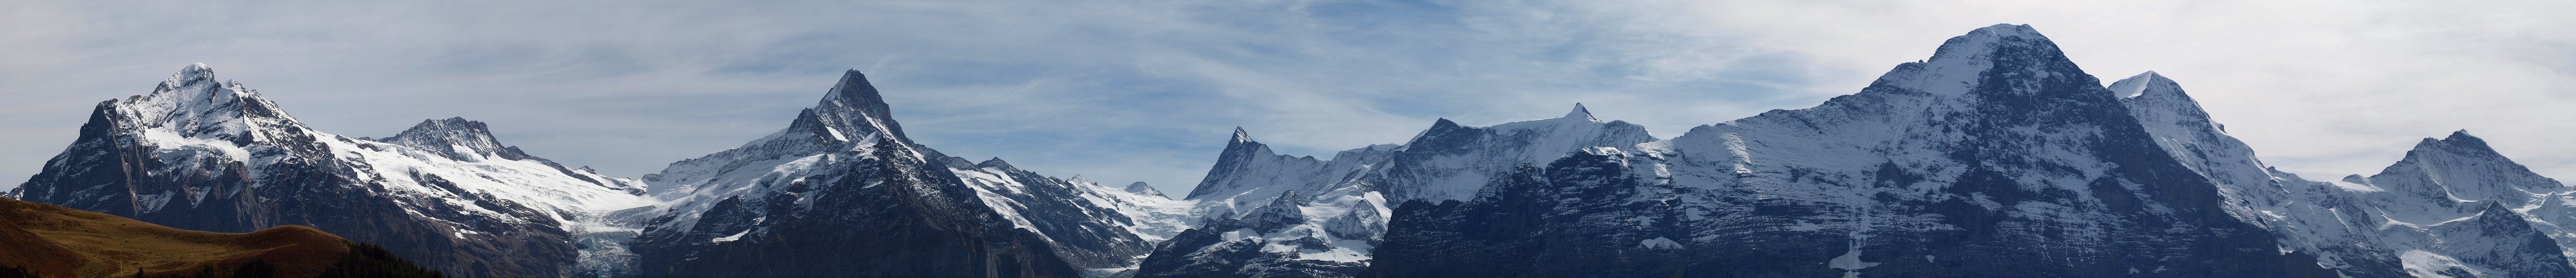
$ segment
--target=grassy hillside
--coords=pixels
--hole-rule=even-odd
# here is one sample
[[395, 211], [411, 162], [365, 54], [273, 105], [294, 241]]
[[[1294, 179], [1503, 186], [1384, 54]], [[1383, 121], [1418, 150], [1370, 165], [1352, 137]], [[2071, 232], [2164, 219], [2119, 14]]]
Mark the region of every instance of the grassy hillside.
[[101, 213], [75, 210], [57, 206], [0, 198], [0, 247], [0, 272], [0, 277], [319, 277], [323, 276], [414, 277], [439, 277], [437, 273], [407, 263], [374, 246], [353, 243], [337, 236], [303, 226], [280, 226], [247, 233], [217, 233], [176, 229]]

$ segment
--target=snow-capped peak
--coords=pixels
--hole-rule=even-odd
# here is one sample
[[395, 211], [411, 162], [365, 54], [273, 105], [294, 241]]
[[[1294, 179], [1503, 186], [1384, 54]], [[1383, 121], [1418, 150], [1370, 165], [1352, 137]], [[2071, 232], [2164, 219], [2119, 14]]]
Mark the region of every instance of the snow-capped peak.
[[163, 84], [171, 84], [171, 82], [213, 81], [213, 69], [208, 65], [201, 63], [192, 63], [185, 66], [177, 73], [173, 75], [169, 82]]
[[191, 63], [158, 84], [154, 92], [148, 95], [138, 97], [145, 99], [166, 99], [203, 100], [208, 97], [214, 97], [228, 95], [245, 95], [251, 93], [246, 91], [228, 91], [215, 77], [213, 68], [201, 63]]
[[2413, 195], [2440, 200], [2495, 200], [2522, 206], [2530, 201], [2532, 194], [2564, 191], [2566, 186], [2556, 180], [2541, 176], [2495, 151], [2482, 140], [2463, 131], [2457, 131], [2442, 139], [2425, 138], [2401, 160], [2368, 179], [2386, 190], [2409, 192]]
[[868, 138], [880, 132], [890, 134], [895, 138], [906, 138], [899, 124], [892, 120], [890, 109], [879, 93], [861, 72], [854, 69], [848, 71], [816, 106], [807, 111], [806, 115], [801, 115], [793, 129], [800, 129], [804, 132], [816, 133], [818, 139], [828, 138], [835, 141], [852, 142]]
[[2464, 130], [2458, 130], [2441, 139], [2429, 138], [2424, 138], [2408, 153], [2408, 158], [2428, 158], [2435, 155], [2452, 155], [2475, 158], [2486, 158], [2510, 161], [2485, 143], [2482, 139], [2469, 134]]
[[1975, 30], [1948, 40], [1926, 61], [1902, 64], [1877, 81], [1889, 85], [1939, 95], [1957, 95], [1975, 91], [1985, 79], [1988, 71], [2013, 71], [1999, 75], [2021, 80], [2041, 80], [2060, 76], [2072, 77], [2084, 75], [2080, 70], [2076, 70], [2054, 43], [2027, 25], [1999, 24]]
[[1229, 141], [1229, 145], [1249, 143], [1255, 143], [1248, 134], [1242, 127], [1236, 127], [1232, 135], [1232, 139]]
[[299, 123], [279, 109], [277, 105], [260, 97], [256, 91], [245, 88], [238, 82], [218, 82], [212, 68], [201, 63], [189, 64], [156, 86], [153, 93], [123, 99], [113, 105], [123, 106], [127, 117], [148, 126], [172, 128], [180, 137], [242, 141], [256, 139], [263, 135], [252, 134], [252, 130], [282, 127], [301, 127]]
[[2122, 98], [2130, 98], [2137, 97], [2152, 93], [2161, 95], [2167, 93], [2180, 94], [2179, 85], [2175, 82], [2153, 71], [2149, 71], [2138, 75], [2115, 82], [2108, 88]]
[[1947, 40], [1936, 52], [1932, 60], [1939, 60], [1945, 57], [1960, 57], [1981, 56], [1990, 54], [1996, 46], [2009, 43], [2050, 43], [2047, 38], [2028, 25], [1997, 24], [1973, 30], [1966, 34]]

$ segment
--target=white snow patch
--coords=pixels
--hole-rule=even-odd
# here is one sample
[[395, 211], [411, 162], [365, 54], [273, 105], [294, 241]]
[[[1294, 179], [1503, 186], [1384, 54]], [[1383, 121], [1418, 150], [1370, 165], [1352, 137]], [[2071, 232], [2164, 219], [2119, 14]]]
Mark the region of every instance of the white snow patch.
[[2486, 276], [2483, 272], [2467, 266], [2454, 258], [2422, 250], [2408, 250], [2400, 255], [2401, 262], [2403, 269], [2413, 276], [2421, 278], [2449, 278], [2454, 277], [2438, 273], [2447, 270], [2458, 269], [2467, 271], [2478, 276]]
[[1795, 220], [1796, 225], [1789, 226], [1785, 228], [1791, 231], [1817, 231], [1826, 228], [1826, 226], [1807, 222], [1803, 220]]
[[724, 243], [729, 242], [736, 241], [748, 234], [750, 230], [747, 230], [728, 236], [715, 238], [710, 241], [716, 243]]
[[1656, 250], [1676, 250], [1683, 249], [1686, 247], [1667, 237], [1656, 237], [1658, 238], [1649, 239], [1641, 241], [1640, 243], [1645, 249]]

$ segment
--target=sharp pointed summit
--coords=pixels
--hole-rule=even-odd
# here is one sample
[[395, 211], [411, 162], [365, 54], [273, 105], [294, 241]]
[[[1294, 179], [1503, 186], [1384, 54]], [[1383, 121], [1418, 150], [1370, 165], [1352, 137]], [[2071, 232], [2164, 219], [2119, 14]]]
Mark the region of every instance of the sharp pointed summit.
[[854, 69], [845, 72], [844, 76], [827, 92], [827, 96], [798, 119], [798, 124], [810, 123], [820, 130], [812, 130], [823, 137], [842, 141], [861, 140], [880, 132], [890, 134], [892, 138], [910, 143], [901, 127], [891, 116], [891, 110], [878, 91], [860, 71]]
[[1588, 111], [1582, 103], [1576, 103], [1573, 109], [1569, 113], [1564, 116], [1565, 118], [1582, 119], [1588, 121], [1599, 121], [1593, 117], [1592, 113]]
[[1241, 127], [1236, 127], [1233, 132], [1230, 144], [1234, 144], [1255, 143], [1245, 130]]
[[2119, 97], [2124, 98], [2131, 98], [2149, 95], [2162, 95], [2171, 94], [2188, 100], [2188, 96], [2182, 96], [2179, 85], [2172, 80], [2153, 71], [2150, 71], [2115, 82], [2107, 87]]

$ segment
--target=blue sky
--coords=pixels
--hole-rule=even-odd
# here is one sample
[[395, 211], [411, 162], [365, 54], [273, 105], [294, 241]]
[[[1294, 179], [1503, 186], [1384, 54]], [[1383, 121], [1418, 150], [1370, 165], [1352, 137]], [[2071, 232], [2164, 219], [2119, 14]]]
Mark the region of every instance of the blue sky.
[[2576, 8], [2563, 1], [2499, 1], [2470, 4], [2391, 1], [2189, 1], [2056, 3], [2052, 1], [1325, 1], [922, 1], [707, 3], [676, 1], [459, 1], [428, 3], [312, 1], [10, 1], [1, 5], [0, 81], [0, 179], [12, 186], [69, 143], [93, 103], [141, 93], [186, 63], [208, 63], [224, 78], [244, 82], [319, 130], [353, 136], [387, 136], [423, 119], [459, 116], [488, 122], [503, 141], [544, 157], [629, 177], [657, 171], [670, 162], [729, 148], [784, 127], [796, 111], [818, 100], [842, 69], [861, 69], [881, 88], [910, 135], [946, 153], [976, 159], [997, 156], [1039, 173], [1117, 184], [1143, 180], [1178, 195], [1194, 185], [1237, 125], [1287, 154], [1320, 155], [1371, 144], [1399, 143], [1440, 117], [1476, 126], [1558, 116], [1580, 101], [1602, 118], [1637, 122], [1660, 137], [1773, 109], [1800, 109], [1854, 91], [1896, 63], [1924, 59], [1943, 39], [1995, 23], [2031, 24], [2061, 44], [2078, 63], [2107, 82], [2152, 69], [2174, 78], [2275, 166], [2311, 176], [2372, 173], [2394, 161], [2416, 140], [2466, 128], [2543, 174], [2576, 178], [2576, 146], [2558, 141], [2576, 133], [2576, 22]]

